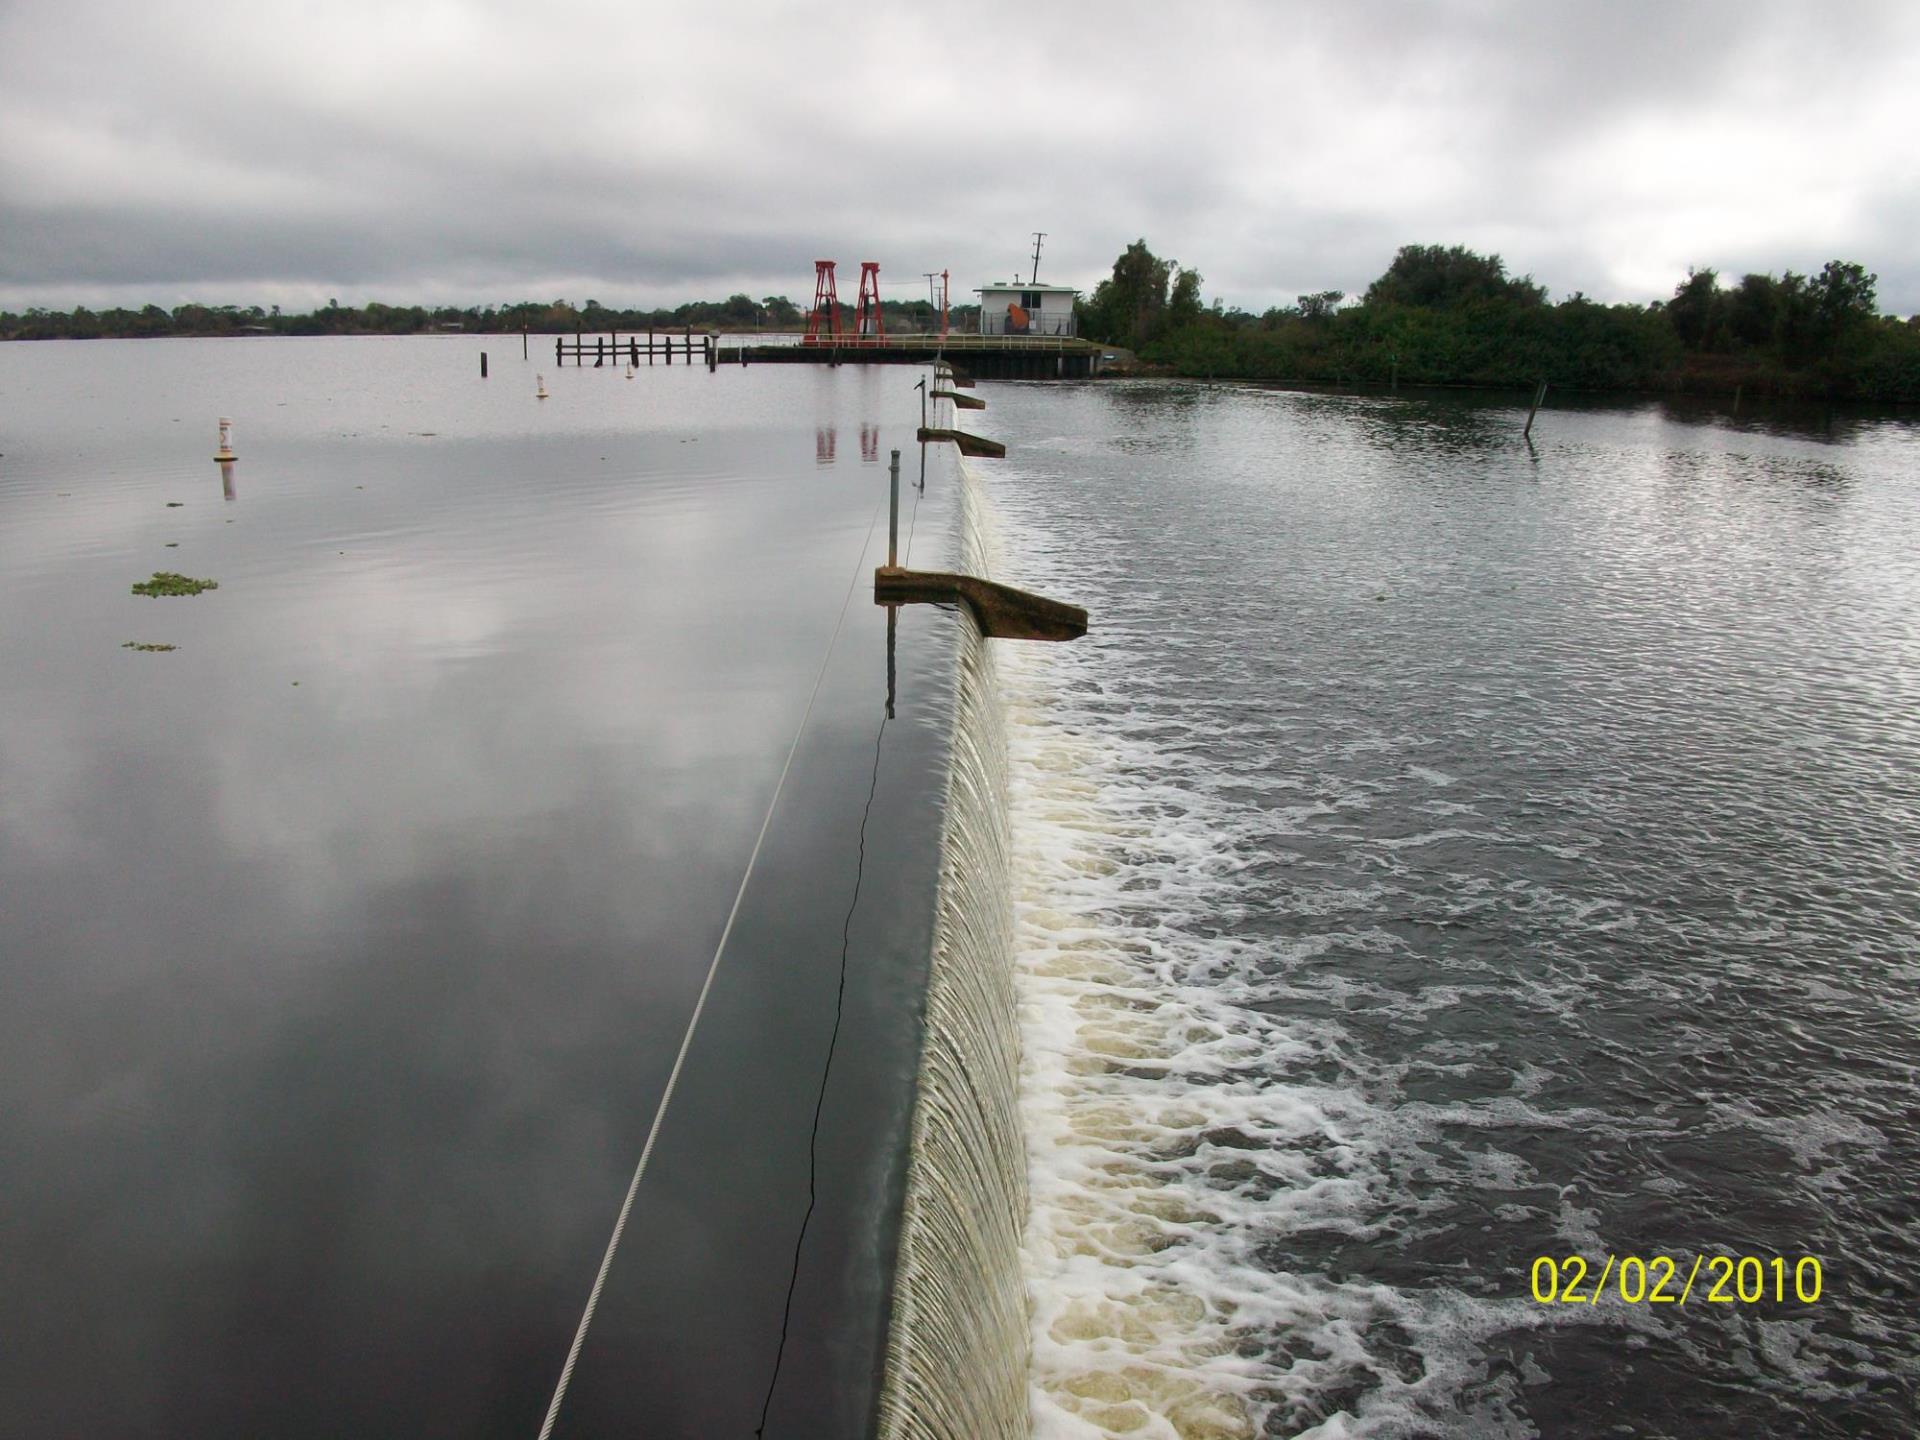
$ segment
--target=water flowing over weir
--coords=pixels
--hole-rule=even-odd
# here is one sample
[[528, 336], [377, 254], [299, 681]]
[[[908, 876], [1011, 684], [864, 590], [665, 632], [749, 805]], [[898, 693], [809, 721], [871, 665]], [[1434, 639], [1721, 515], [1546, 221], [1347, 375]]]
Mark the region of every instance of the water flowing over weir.
[[[1110, 924], [1100, 899], [1120, 871], [1138, 872], [1142, 827], [1103, 801], [1101, 777], [1117, 763], [1110, 743], [1059, 724], [1048, 703], [1050, 646], [990, 646], [963, 608], [938, 904], [878, 1434], [882, 1440], [962, 1440], [1122, 1433], [1218, 1440], [1252, 1435], [1263, 1406], [1251, 1397], [1271, 1372], [1235, 1353], [1256, 1313], [1270, 1323], [1287, 1304], [1242, 1306], [1197, 1281], [1192, 1241], [1227, 1218], [1208, 1178], [1157, 1152], [1174, 1143], [1206, 1157], [1199, 1137], [1218, 1123], [1275, 1138], [1318, 1128], [1319, 1118], [1283, 1103], [1277, 1124], [1260, 1094], [1193, 1093], [1172, 1057], [1199, 1040], [1199, 1063], [1251, 1060], [1273, 1037], [1235, 1033], [1231, 1021], [1199, 1013], [1192, 994], [1169, 995], [1150, 963], [1157, 943]], [[961, 569], [1005, 581], [998, 521], [981, 481], [959, 460]], [[1214, 883], [1204, 855], [1180, 856], [1196, 886]], [[1229, 1226], [1260, 1201], [1243, 1195]]]
[[[1080, 645], [993, 647], [1002, 723], [1028, 1216], [1021, 1244], [1032, 1440], [1488, 1437], [1909, 1434], [1920, 1356], [1912, 1318], [1913, 1046], [1915, 757], [1914, 428], [1904, 423], [1820, 436], [1670, 420], [1657, 405], [1557, 414], [1555, 440], [1536, 457], [1513, 443], [1521, 419], [1481, 402], [1330, 397], [1148, 383], [995, 389], [992, 412], [1009, 457], [975, 469], [992, 501], [969, 517], [982, 573], [1087, 604], [1099, 622]], [[1847, 1257], [1817, 1302], [1642, 1304], [1619, 1286], [1582, 1304], [1536, 1302], [1528, 1278], [1539, 1256], [1678, 1255]]]
[[[1331, 1121], [1319, 1108], [1244, 1079], [1250, 1069], [1288, 1049], [1282, 1037], [1192, 984], [1179, 937], [1158, 910], [1186, 913], [1219, 907], [1232, 868], [1215, 849], [1216, 814], [1197, 814], [1157, 772], [1155, 758], [1113, 731], [1090, 728], [1062, 689], [1086, 656], [1054, 647], [1009, 647], [992, 677], [1004, 741], [1014, 923], [1012, 976], [1021, 1043], [1020, 1122], [1027, 1146], [1028, 1211], [1022, 1237], [1021, 1276], [1028, 1308], [1029, 1432], [1047, 1440], [1126, 1434], [1198, 1440], [1235, 1440], [1258, 1433], [1278, 1377], [1258, 1356], [1274, 1327], [1303, 1324], [1315, 1309], [1285, 1281], [1259, 1295], [1221, 1273], [1245, 1271], [1236, 1248], [1271, 1195], [1267, 1166], [1250, 1164], [1232, 1136], [1256, 1137], [1276, 1151], [1325, 1136]], [[973, 562], [984, 575], [1005, 568], [1009, 549], [1022, 576], [1044, 561], [1045, 539], [1026, 532], [1012, 545], [982, 485], [969, 474], [962, 498]]]
[[[1027, 1323], [1019, 1250], [1027, 1206], [1024, 1151], [1018, 1111], [1019, 1042], [1013, 986], [1005, 734], [992, 650], [963, 606], [951, 758], [931, 967], [878, 1430], [882, 1440], [1007, 1440], [1028, 1434]], [[963, 481], [962, 569], [981, 574], [975, 498]]]

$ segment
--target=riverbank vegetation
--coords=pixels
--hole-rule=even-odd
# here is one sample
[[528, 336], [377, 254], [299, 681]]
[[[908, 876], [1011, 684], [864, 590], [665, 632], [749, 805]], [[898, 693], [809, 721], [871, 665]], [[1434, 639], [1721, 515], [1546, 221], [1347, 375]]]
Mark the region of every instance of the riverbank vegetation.
[[[19, 314], [0, 311], [0, 340], [12, 340], [281, 335], [404, 335], [428, 333], [555, 334], [693, 330], [735, 333], [794, 331], [805, 328], [807, 312], [782, 295], [757, 300], [738, 293], [721, 302], [702, 301], [650, 310], [608, 308], [591, 298], [578, 307], [565, 300], [469, 308], [385, 305], [343, 306], [336, 301], [307, 314], [282, 313], [280, 307], [186, 304], [167, 310], [155, 305], [94, 311], [81, 306], [68, 313], [34, 308]], [[938, 312], [928, 301], [882, 303], [882, 318], [889, 331], [923, 331], [938, 328]], [[978, 306], [953, 307], [949, 323], [954, 330], [970, 327]], [[854, 306], [841, 303], [842, 329], [853, 328]]]
[[1143, 239], [1128, 247], [1079, 310], [1082, 334], [1136, 351], [1144, 362], [1175, 374], [1315, 384], [1422, 384], [1529, 387], [1540, 381], [1575, 389], [1665, 391], [1920, 402], [1920, 318], [1884, 317], [1877, 312], [1874, 276], [1855, 263], [1833, 260], [1817, 276], [1749, 274], [1726, 286], [1714, 270], [1692, 270], [1669, 298], [1646, 304], [1602, 304], [1577, 293], [1555, 304], [1531, 277], [1510, 277], [1500, 257], [1454, 247], [1407, 245], [1357, 301], [1336, 290], [1300, 295], [1295, 304], [1258, 314], [1202, 303], [1200, 273], [1153, 255]]

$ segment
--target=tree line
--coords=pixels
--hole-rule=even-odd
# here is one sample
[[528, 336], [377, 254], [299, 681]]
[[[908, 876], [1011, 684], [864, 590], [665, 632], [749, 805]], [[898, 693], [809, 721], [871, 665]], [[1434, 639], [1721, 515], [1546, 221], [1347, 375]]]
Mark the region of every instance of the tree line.
[[1142, 360], [1179, 374], [1329, 384], [1555, 385], [1596, 390], [1679, 390], [1920, 402], [1920, 317], [1902, 319], [1878, 314], [1875, 276], [1855, 262], [1833, 260], [1815, 276], [1748, 274], [1728, 287], [1712, 269], [1692, 269], [1670, 298], [1646, 304], [1601, 304], [1577, 293], [1555, 304], [1531, 276], [1511, 277], [1499, 255], [1482, 255], [1460, 246], [1407, 245], [1356, 301], [1336, 289], [1300, 295], [1294, 304], [1256, 314], [1202, 302], [1200, 272], [1157, 257], [1142, 239], [1129, 246], [1078, 310], [1081, 334], [1137, 351]]
[[[170, 310], [149, 304], [138, 310], [75, 308], [71, 313], [34, 308], [18, 314], [0, 310], [0, 340], [131, 338], [171, 336], [324, 335], [402, 335], [440, 332], [565, 334], [649, 330], [789, 331], [804, 328], [808, 312], [784, 296], [751, 297], [738, 293], [722, 301], [699, 301], [658, 309], [608, 308], [591, 298], [578, 307], [565, 300], [480, 307], [393, 306], [377, 302], [344, 307], [335, 300], [309, 313], [283, 313], [280, 307], [184, 304]], [[939, 313], [928, 301], [883, 301], [881, 318], [889, 330], [937, 330]], [[949, 323], [957, 330], [978, 311], [975, 306], [953, 308]], [[842, 329], [852, 329], [854, 306], [840, 304]]]

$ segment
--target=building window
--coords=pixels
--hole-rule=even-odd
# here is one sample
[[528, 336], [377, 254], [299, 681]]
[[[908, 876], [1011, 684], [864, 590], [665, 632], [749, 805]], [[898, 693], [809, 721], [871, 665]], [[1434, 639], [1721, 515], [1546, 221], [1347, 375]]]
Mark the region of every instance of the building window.
[[1038, 311], [1042, 304], [1042, 292], [1028, 291], [1021, 294], [1020, 302], [1022, 307], [1030, 312]]

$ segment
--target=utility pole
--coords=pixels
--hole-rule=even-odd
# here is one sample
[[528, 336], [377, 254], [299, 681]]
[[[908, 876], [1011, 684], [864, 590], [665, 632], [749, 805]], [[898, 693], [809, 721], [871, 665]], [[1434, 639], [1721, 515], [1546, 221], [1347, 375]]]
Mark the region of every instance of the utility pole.
[[930, 311], [937, 310], [939, 306], [939, 299], [934, 282], [938, 277], [939, 272], [922, 272], [929, 283], [929, 289]]
[[1048, 232], [1034, 232], [1034, 250], [1032, 259], [1033, 263], [1032, 276], [1029, 284], [1037, 284], [1037, 269], [1043, 241]]

